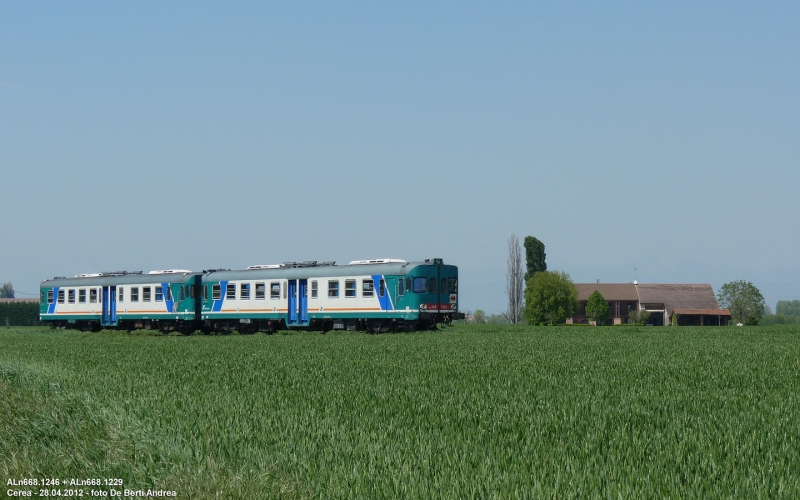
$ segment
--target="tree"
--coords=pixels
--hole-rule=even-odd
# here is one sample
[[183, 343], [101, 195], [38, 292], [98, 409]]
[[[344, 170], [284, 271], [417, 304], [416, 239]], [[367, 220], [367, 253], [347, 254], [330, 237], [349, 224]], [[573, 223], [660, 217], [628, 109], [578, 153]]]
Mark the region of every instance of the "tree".
[[793, 316], [800, 316], [800, 300], [779, 300], [776, 306], [776, 315]]
[[651, 314], [650, 312], [643, 309], [635, 309], [629, 312], [629, 323], [636, 324], [645, 324], [649, 318]]
[[526, 284], [536, 273], [548, 270], [547, 269], [546, 262], [545, 245], [539, 240], [531, 235], [524, 238], [524, 244], [526, 255], [526, 267], [525, 280]]
[[15, 292], [11, 283], [9, 282], [3, 284], [0, 288], [0, 298], [15, 298]]
[[609, 305], [600, 292], [596, 290], [595, 292], [591, 294], [587, 301], [586, 308], [586, 317], [596, 325], [598, 321], [606, 320], [609, 316]]
[[482, 310], [478, 309], [474, 312], [473, 317], [473, 322], [477, 324], [484, 324], [486, 323], [485, 312]]
[[735, 322], [749, 325], [757, 325], [764, 311], [765, 301], [763, 296], [757, 287], [750, 282], [740, 280], [723, 285], [718, 293], [718, 299], [721, 307], [730, 310], [732, 317]]
[[508, 308], [506, 314], [507, 321], [511, 324], [518, 324], [520, 319], [522, 307], [523, 295], [523, 274], [521, 256], [521, 250], [518, 238], [513, 233], [508, 241], [507, 278], [507, 286], [506, 290], [508, 298]]
[[525, 301], [524, 318], [531, 324], [555, 324], [562, 323], [577, 310], [578, 302], [576, 289], [568, 274], [560, 271], [542, 271], [536, 273], [527, 283], [525, 294]]

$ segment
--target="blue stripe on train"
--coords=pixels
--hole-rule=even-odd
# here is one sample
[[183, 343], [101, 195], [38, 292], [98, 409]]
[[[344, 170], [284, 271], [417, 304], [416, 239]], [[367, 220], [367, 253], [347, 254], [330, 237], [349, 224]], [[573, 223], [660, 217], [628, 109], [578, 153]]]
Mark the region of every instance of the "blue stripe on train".
[[161, 283], [163, 290], [166, 308], [166, 313], [170, 313], [174, 312], [173, 309], [174, 300], [169, 283], [163, 282], [165, 283]]
[[[214, 300], [213, 303], [212, 312], [217, 312], [221, 311], [221, 310], [226, 294], [227, 285], [228, 281], [220, 281], [220, 300]], [[213, 294], [213, 285], [212, 287], [212, 296]]]
[[[393, 304], [392, 306], [391, 296], [389, 291], [388, 286], [383, 275], [372, 275], [374, 282], [374, 286], [375, 292], [378, 297], [381, 308], [384, 311], [393, 310]], [[382, 297], [380, 294], [380, 280], [384, 280], [384, 294]]]
[[58, 292], [60, 287], [54, 287], [53, 290], [53, 301], [52, 303], [48, 305], [48, 309], [47, 314], [53, 314], [55, 313], [56, 305], [58, 298]]

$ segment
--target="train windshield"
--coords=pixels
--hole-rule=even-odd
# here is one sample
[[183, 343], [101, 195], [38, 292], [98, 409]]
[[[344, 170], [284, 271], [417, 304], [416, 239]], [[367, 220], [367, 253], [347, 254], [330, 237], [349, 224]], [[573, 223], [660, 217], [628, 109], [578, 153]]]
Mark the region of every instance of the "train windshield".
[[427, 278], [423, 277], [416, 277], [413, 281], [413, 291], [416, 293], [423, 293], [427, 292]]

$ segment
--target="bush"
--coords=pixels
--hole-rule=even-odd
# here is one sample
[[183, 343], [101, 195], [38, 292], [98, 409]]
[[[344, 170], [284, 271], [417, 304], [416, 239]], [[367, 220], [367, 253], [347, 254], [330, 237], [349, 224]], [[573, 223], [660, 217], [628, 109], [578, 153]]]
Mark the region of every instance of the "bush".
[[636, 309], [629, 312], [629, 322], [635, 324], [645, 324], [649, 318], [651, 313], [648, 311], [640, 309]]
[[10, 326], [34, 326], [41, 325], [39, 318], [39, 306], [38, 302], [6, 302], [0, 304], [0, 326], [5, 326], [5, 319], [8, 318]]

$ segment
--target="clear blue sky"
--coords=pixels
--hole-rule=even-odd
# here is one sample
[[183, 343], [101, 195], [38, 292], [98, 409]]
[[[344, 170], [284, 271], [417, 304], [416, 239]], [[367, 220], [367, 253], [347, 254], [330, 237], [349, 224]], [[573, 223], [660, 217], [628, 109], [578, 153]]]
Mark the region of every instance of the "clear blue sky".
[[19, 291], [34, 293], [44, 277], [111, 270], [230, 267], [287, 261], [441, 257], [460, 268], [463, 308], [503, 311], [507, 237], [534, 235], [546, 243], [548, 267], [569, 272], [575, 281], [631, 282], [636, 268], [640, 283], [709, 282], [716, 288], [735, 279], [753, 280], [773, 307], [777, 299], [800, 299], [798, 190], [800, 174], [800, 2], [393, 3], [0, 2], [0, 175], [5, 216], [0, 221], [0, 282], [11, 281]]

